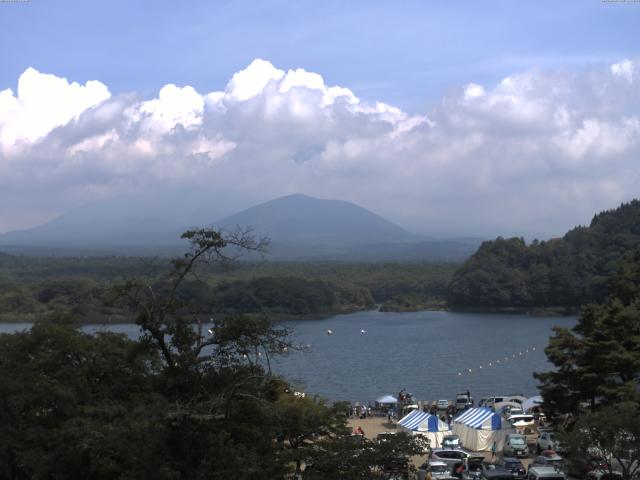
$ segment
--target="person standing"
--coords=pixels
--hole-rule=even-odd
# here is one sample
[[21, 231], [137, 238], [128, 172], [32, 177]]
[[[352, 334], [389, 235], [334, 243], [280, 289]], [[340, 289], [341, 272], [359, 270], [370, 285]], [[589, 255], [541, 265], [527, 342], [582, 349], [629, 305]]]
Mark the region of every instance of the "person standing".
[[491, 449], [492, 454], [491, 458], [493, 461], [496, 457], [497, 447], [497, 443], [494, 439]]

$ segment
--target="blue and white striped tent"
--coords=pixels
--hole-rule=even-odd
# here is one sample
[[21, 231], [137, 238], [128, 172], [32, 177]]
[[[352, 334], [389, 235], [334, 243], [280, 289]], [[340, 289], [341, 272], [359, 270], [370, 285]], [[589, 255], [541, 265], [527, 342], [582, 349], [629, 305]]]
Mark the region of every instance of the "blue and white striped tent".
[[414, 410], [399, 420], [398, 425], [403, 429], [421, 435], [426, 436], [429, 440], [432, 448], [441, 446], [443, 437], [452, 433], [448, 424], [442, 421], [435, 415], [430, 415], [429, 413], [418, 410]]
[[490, 451], [494, 441], [499, 452], [503, 448], [506, 435], [515, 432], [507, 422], [503, 422], [501, 415], [488, 408], [472, 408], [464, 411], [453, 420], [453, 433], [459, 436], [462, 443], [465, 447], [475, 451]]
[[449, 430], [449, 426], [444, 422], [441, 421], [436, 415], [432, 415], [426, 412], [414, 410], [401, 419], [398, 423], [400, 425], [408, 430], [417, 431], [436, 432]]
[[472, 408], [462, 412], [460, 415], [454, 418], [454, 423], [460, 423], [470, 428], [488, 430], [498, 430], [502, 429], [502, 419], [501, 415], [488, 408], [483, 407], [481, 408]]

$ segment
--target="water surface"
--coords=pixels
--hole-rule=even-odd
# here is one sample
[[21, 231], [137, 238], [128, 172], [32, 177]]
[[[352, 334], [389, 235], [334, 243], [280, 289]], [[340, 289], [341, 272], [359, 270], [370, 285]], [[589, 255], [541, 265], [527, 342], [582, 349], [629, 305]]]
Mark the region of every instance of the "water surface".
[[[273, 369], [311, 394], [318, 394], [328, 399], [367, 402], [388, 393], [396, 394], [402, 387], [422, 400], [452, 399], [458, 391], [469, 389], [476, 399], [496, 394], [520, 394], [531, 396], [538, 393], [532, 372], [550, 370], [543, 351], [555, 325], [569, 327], [575, 324], [575, 317], [532, 317], [520, 315], [460, 313], [427, 311], [406, 313], [367, 311], [319, 320], [301, 320], [284, 322], [294, 330], [293, 342], [309, 346], [305, 351], [294, 352], [273, 362]], [[124, 333], [135, 339], [139, 334], [139, 329], [134, 323], [107, 326], [89, 325], [82, 328], [88, 332], [108, 330]], [[0, 324], [0, 332], [10, 332], [30, 328], [29, 323]], [[333, 335], [327, 335], [327, 330], [333, 330]]]

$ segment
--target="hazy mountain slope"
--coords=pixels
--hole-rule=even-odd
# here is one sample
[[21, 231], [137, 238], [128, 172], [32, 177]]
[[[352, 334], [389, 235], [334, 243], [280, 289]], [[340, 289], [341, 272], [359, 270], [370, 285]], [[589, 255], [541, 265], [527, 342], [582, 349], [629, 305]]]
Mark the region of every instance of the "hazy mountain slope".
[[273, 241], [323, 245], [341, 245], [416, 242], [421, 239], [389, 221], [361, 207], [347, 201], [319, 199], [299, 194], [295, 194], [275, 199], [247, 209], [217, 222], [216, 225], [231, 228], [249, 225], [253, 226], [258, 234], [268, 234]]
[[185, 203], [181, 203], [172, 198], [161, 198], [161, 195], [124, 197], [96, 202], [69, 211], [47, 223], [28, 229], [9, 232], [0, 236], [0, 245], [5, 246], [30, 247], [38, 248], [42, 247], [96, 249], [104, 249], [105, 247], [180, 246], [179, 235], [187, 224], [210, 223], [220, 214], [209, 207], [208, 214], [192, 211], [185, 207]]
[[186, 216], [184, 204], [157, 199], [153, 202], [123, 199], [95, 204], [73, 210], [47, 223], [28, 230], [11, 232], [0, 236], [0, 247], [6, 251], [31, 254], [86, 255], [130, 254], [175, 254], [185, 249], [185, 242], [179, 239], [181, 233], [192, 226], [211, 225], [229, 230], [251, 226], [259, 236], [269, 236], [271, 240], [269, 259], [280, 260], [408, 261], [416, 260], [463, 261], [474, 251], [480, 242], [432, 240], [413, 234], [368, 210], [346, 201], [319, 199], [299, 194], [274, 199], [249, 208], [215, 222], [212, 217], [215, 212], [203, 210], [203, 206]]

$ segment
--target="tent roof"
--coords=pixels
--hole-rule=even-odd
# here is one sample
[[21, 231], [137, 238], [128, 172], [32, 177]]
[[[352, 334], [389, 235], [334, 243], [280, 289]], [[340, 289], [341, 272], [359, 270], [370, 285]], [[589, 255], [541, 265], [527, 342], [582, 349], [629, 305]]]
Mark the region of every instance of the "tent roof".
[[[410, 430], [419, 430], [432, 432], [445, 431], [450, 430], [448, 425], [440, 420], [436, 415], [432, 415], [426, 412], [414, 410], [401, 419], [398, 424]], [[420, 429], [420, 425], [426, 425], [426, 429]]]
[[377, 403], [384, 404], [396, 403], [398, 402], [397, 398], [396, 398], [391, 395], [386, 395], [377, 399]]
[[502, 428], [502, 420], [499, 414], [488, 408], [482, 407], [484, 408], [472, 408], [465, 411], [453, 420], [455, 423], [459, 423], [471, 428], [480, 429], [484, 427], [489, 427], [493, 430], [498, 430]]

